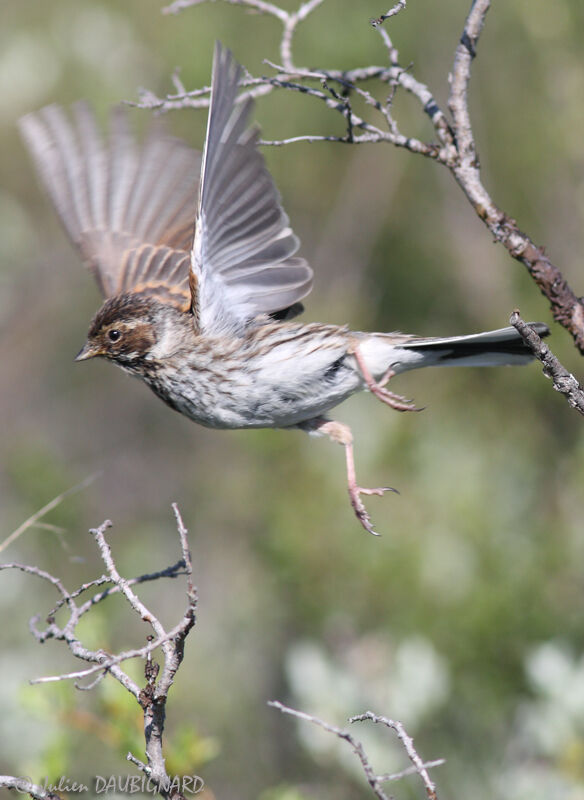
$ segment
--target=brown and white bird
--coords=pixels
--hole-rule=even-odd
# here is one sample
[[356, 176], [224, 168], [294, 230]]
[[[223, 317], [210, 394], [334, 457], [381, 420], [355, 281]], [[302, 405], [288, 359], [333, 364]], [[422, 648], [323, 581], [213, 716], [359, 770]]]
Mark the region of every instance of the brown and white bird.
[[[248, 125], [252, 99], [237, 97], [241, 70], [228, 50], [216, 44], [207, 132], [202, 156], [168, 134], [160, 124], [154, 124], [142, 148], [129, 132], [125, 111], [116, 108], [112, 115], [109, 141], [104, 143], [88, 105], [80, 103], [73, 108], [74, 122], [56, 105], [23, 117], [20, 128], [42, 180], [67, 231], [106, 299], [91, 323], [86, 342], [76, 360], [104, 357], [141, 379], [172, 408], [203, 425], [214, 428], [296, 428], [327, 436], [345, 446], [350, 500], [358, 519], [368, 531], [375, 532], [360, 495], [383, 494], [388, 488], [366, 489], [356, 484], [351, 431], [346, 425], [327, 419], [327, 413], [355, 392], [367, 389], [396, 410], [412, 410], [412, 404], [384, 388], [392, 374], [427, 366], [490, 366], [527, 363], [532, 357], [513, 328], [451, 338], [423, 338], [397, 333], [355, 333], [344, 326], [290, 322], [302, 309], [300, 302], [312, 289], [313, 269], [296, 254], [299, 246], [258, 146], [258, 129]], [[549, 331], [539, 322], [534, 326], [541, 336]]]

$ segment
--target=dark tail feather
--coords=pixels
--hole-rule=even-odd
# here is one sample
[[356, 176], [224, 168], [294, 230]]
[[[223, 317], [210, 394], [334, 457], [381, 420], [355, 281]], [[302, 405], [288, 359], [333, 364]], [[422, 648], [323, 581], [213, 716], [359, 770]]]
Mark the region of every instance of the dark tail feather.
[[[493, 331], [466, 336], [415, 340], [403, 346], [434, 358], [433, 365], [438, 366], [495, 366], [527, 363], [533, 359], [533, 355], [515, 328], [509, 327]], [[550, 332], [545, 323], [528, 323], [542, 338], [548, 336]]]

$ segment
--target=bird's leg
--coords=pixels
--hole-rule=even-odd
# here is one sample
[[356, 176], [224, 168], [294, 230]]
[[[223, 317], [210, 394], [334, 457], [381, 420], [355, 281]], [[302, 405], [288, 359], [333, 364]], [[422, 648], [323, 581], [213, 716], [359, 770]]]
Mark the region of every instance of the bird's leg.
[[357, 344], [352, 351], [362, 376], [369, 390], [382, 401], [394, 409], [400, 411], [416, 411], [421, 409], [416, 408], [415, 404], [402, 396], [394, 393], [384, 388], [390, 379], [396, 374], [390, 367], [384, 374], [379, 381], [375, 381], [365, 362]]
[[367, 511], [359, 495], [382, 495], [388, 491], [398, 492], [391, 487], [375, 488], [364, 488], [357, 485], [354, 461], [353, 446], [353, 438], [351, 430], [347, 425], [322, 418], [317, 418], [299, 426], [311, 433], [317, 435], [327, 435], [333, 441], [343, 445], [345, 449], [348, 489], [351, 504], [359, 521], [368, 532], [374, 535], [378, 535], [374, 529]]

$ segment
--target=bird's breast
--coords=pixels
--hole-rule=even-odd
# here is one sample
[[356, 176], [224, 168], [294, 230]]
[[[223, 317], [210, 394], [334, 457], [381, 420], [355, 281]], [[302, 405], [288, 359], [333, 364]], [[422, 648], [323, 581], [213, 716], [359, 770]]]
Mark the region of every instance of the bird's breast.
[[171, 407], [198, 423], [211, 428], [245, 428], [290, 427], [325, 413], [361, 387], [361, 379], [354, 369], [353, 360], [346, 352], [346, 341], [340, 339], [334, 346], [330, 341], [326, 347], [311, 346], [308, 339], [299, 345], [281, 336], [270, 343], [261, 342], [261, 347], [240, 346], [229, 349], [211, 348], [180, 359], [180, 369], [160, 367], [154, 376], [144, 378], [158, 396]]

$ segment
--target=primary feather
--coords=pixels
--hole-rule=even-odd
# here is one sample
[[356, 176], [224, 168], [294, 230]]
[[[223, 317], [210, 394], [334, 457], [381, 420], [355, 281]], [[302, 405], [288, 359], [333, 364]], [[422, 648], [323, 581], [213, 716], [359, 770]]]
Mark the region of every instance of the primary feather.
[[193, 238], [201, 155], [170, 135], [161, 123], [153, 125], [143, 146], [138, 145], [129, 129], [126, 109], [115, 108], [111, 114], [109, 139], [105, 142], [100, 134], [92, 111], [86, 103], [80, 102], [73, 107], [73, 122], [59, 106], [49, 106], [20, 120], [20, 129], [32, 155], [39, 174], [67, 232], [95, 277], [104, 297], [111, 297], [123, 292], [144, 293], [186, 309], [191, 303], [188, 283], [189, 253]]
[[248, 120], [253, 103], [249, 97], [236, 101], [241, 71], [230, 53], [218, 43], [215, 50], [210, 107], [203, 159], [192, 262], [197, 294], [193, 299], [201, 332], [213, 335], [221, 333], [241, 334], [249, 322], [260, 314], [278, 312], [296, 303], [310, 292], [314, 272], [304, 260], [294, 256], [300, 244], [280, 203], [280, 197], [257, 146], [259, 135], [257, 129], [248, 127]]

